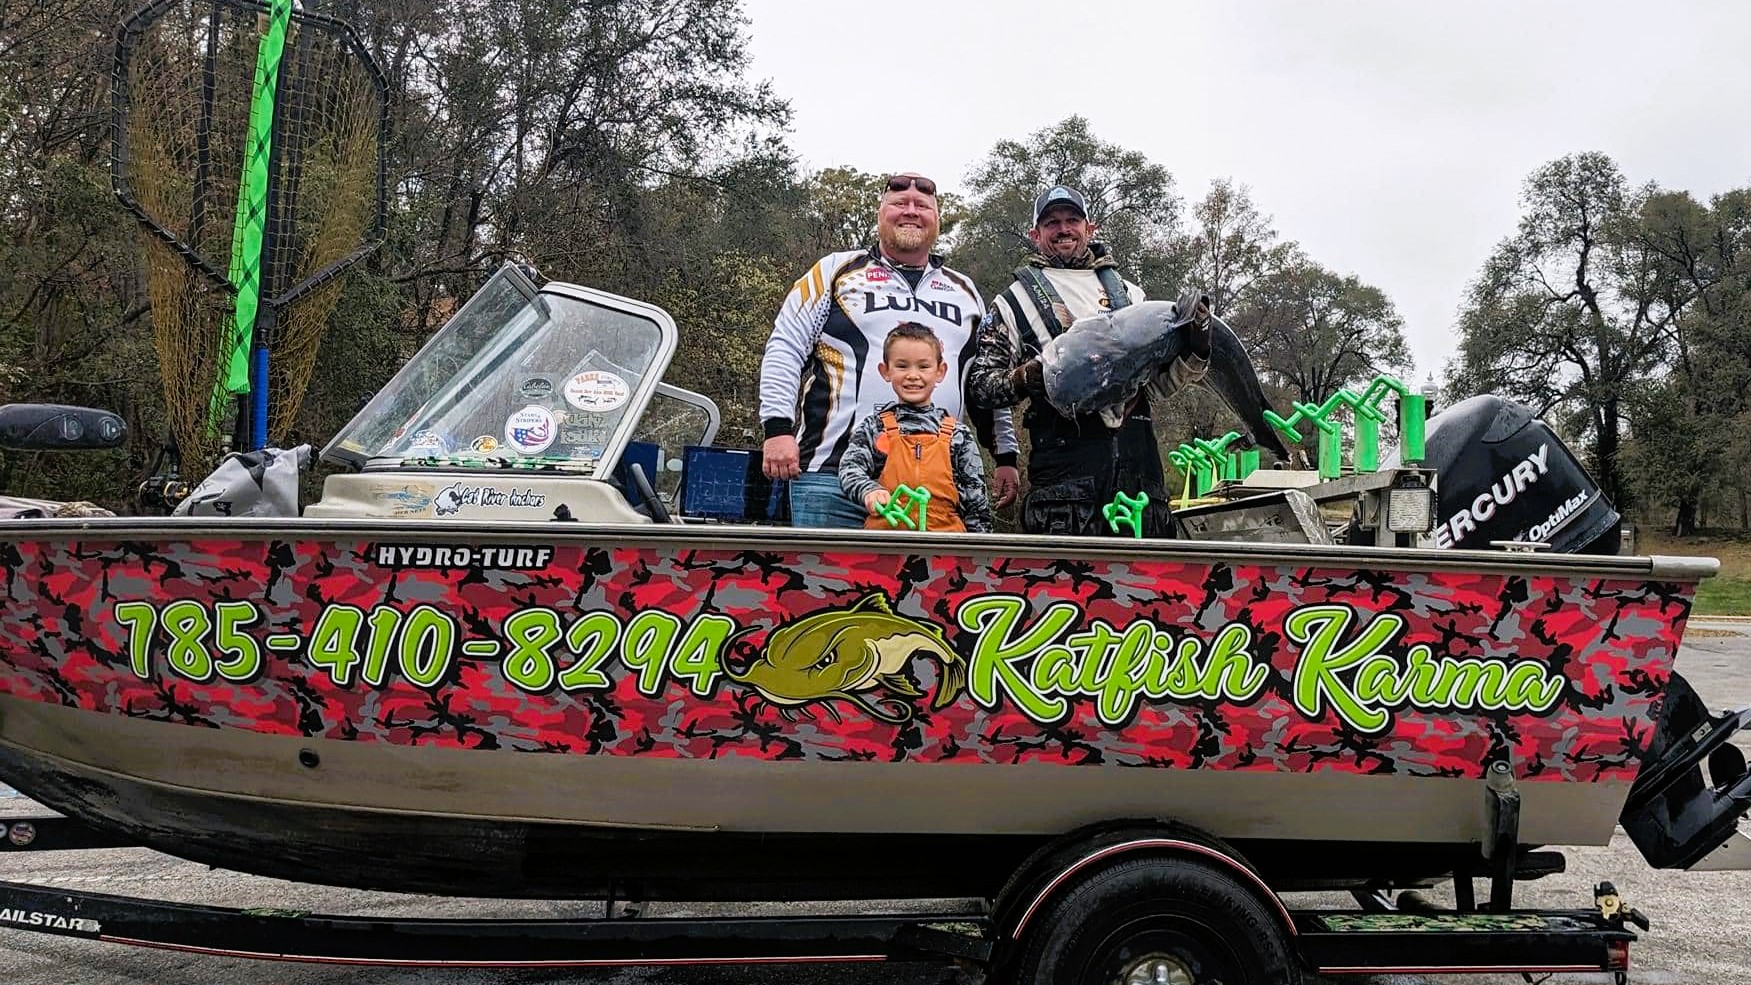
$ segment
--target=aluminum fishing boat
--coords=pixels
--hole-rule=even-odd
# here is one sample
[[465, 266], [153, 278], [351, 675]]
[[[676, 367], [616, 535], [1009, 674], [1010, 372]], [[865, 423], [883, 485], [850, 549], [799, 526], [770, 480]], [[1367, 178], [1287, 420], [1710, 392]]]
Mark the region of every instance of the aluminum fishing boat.
[[1323, 531], [1242, 539], [1145, 540], [795, 529], [760, 521], [773, 500], [747, 453], [712, 446], [718, 413], [708, 400], [660, 381], [677, 343], [674, 323], [657, 307], [569, 284], [536, 285], [511, 266], [490, 281], [329, 446], [325, 457], [348, 466], [300, 516], [19, 519], [0, 522], [0, 780], [96, 830], [202, 863], [307, 882], [472, 896], [708, 898], [993, 897], [1020, 863], [1059, 835], [1117, 821], [1171, 822], [1231, 845], [1274, 888], [1408, 886], [1485, 870], [1503, 827], [1492, 797], [1516, 798], [1508, 852], [1536, 876], [1540, 846], [1605, 844], [1622, 822], [1655, 866], [1751, 866], [1737, 821], [1751, 803], [1751, 778], [1729, 737], [1751, 717], [1709, 714], [1673, 669], [1697, 582], [1716, 568], [1704, 559], [1439, 549], [1430, 535], [1393, 548], [1336, 542]]

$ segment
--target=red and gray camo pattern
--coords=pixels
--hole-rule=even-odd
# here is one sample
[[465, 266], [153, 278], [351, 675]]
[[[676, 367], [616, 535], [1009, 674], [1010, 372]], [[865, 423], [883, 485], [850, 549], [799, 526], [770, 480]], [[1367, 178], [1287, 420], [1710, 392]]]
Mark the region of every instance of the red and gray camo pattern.
[[[544, 571], [394, 570], [377, 566], [369, 542], [277, 541], [0, 543], [0, 694], [198, 726], [345, 740], [599, 755], [1088, 765], [1478, 777], [1487, 762], [1507, 757], [1526, 779], [1580, 782], [1634, 777], [1669, 676], [1694, 586], [1506, 574], [1328, 570], [1161, 561], [1088, 562], [862, 553], [813, 554], [701, 549], [670, 556], [653, 549], [559, 545]], [[586, 612], [662, 610], [686, 620], [703, 612], [722, 613], [752, 632], [731, 645], [732, 667], [756, 655], [770, 630], [813, 613], [849, 607], [875, 590], [887, 595], [898, 614], [942, 627], [951, 645], [964, 654], [971, 642], [950, 616], [971, 597], [999, 592], [1025, 596], [1035, 613], [1059, 599], [1120, 627], [1140, 617], [1209, 634], [1231, 620], [1253, 626], [1254, 655], [1274, 669], [1263, 693], [1249, 703], [1146, 701], [1126, 725], [1109, 727], [1083, 702], [1059, 725], [1039, 726], [1010, 705], [982, 709], [965, 693], [947, 707], [891, 725], [844, 701], [830, 714], [790, 719], [753, 689], [723, 678], [705, 699], [672, 681], [658, 699], [645, 697], [623, 664], [610, 690], [528, 694], [508, 683], [497, 660], [456, 656], [450, 677], [428, 692], [393, 675], [384, 687], [340, 686], [296, 654], [268, 654], [266, 671], [252, 682], [198, 684], [160, 672], [146, 681], [133, 674], [112, 605], [119, 600], [253, 600], [267, 617], [254, 634], [307, 631], [323, 604], [436, 606], [454, 615], [468, 637], [494, 636], [511, 610], [544, 604], [568, 620]], [[1283, 619], [1295, 607], [1326, 602], [1403, 615], [1410, 627], [1401, 644], [1428, 643], [1437, 656], [1536, 659], [1570, 682], [1556, 707], [1545, 713], [1399, 711], [1386, 731], [1364, 735], [1330, 713], [1314, 721], [1296, 709], [1288, 686], [1296, 653], [1282, 642]], [[927, 692], [936, 683], [937, 665], [920, 659], [912, 671]]]

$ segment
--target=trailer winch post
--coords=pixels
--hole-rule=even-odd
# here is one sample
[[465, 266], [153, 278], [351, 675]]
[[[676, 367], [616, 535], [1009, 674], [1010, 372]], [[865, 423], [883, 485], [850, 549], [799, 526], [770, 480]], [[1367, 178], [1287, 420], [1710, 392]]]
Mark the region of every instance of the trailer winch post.
[[1490, 912], [1505, 913], [1511, 911], [1513, 887], [1516, 871], [1520, 807], [1520, 797], [1510, 763], [1498, 759], [1490, 765], [1486, 779], [1486, 801], [1489, 832], [1483, 846], [1491, 880], [1489, 906]]

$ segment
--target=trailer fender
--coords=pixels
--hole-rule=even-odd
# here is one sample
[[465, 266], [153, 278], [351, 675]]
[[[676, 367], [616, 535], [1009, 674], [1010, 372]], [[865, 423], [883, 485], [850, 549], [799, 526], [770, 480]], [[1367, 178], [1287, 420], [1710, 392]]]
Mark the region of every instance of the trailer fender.
[[1240, 854], [1216, 838], [1185, 826], [1160, 822], [1143, 824], [1131, 823], [1093, 828], [1071, 833], [1037, 851], [1014, 875], [992, 906], [995, 931], [1010, 945], [1020, 940], [1046, 905], [1083, 877], [1119, 861], [1143, 855], [1182, 855], [1212, 863], [1230, 872], [1239, 883], [1253, 891], [1276, 916], [1287, 939], [1296, 936], [1295, 924], [1282, 900]]

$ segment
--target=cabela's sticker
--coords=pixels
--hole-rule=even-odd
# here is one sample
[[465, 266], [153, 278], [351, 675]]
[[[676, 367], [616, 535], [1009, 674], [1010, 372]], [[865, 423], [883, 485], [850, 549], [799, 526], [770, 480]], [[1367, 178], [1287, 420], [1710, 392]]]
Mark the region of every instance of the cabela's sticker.
[[498, 449], [498, 439], [490, 435], [483, 435], [474, 439], [470, 445], [470, 450], [481, 453], [489, 453]]
[[537, 405], [528, 405], [511, 415], [505, 425], [505, 438], [511, 446], [526, 454], [538, 454], [552, 445], [556, 434], [556, 423], [552, 413]]
[[581, 410], [598, 413], [614, 410], [625, 404], [630, 397], [630, 389], [626, 381], [618, 375], [607, 371], [590, 370], [576, 374], [565, 384], [564, 395], [568, 403]]
[[553, 392], [553, 383], [548, 377], [542, 376], [525, 377], [519, 384], [518, 393], [523, 397], [529, 399], [543, 399], [549, 397]]

